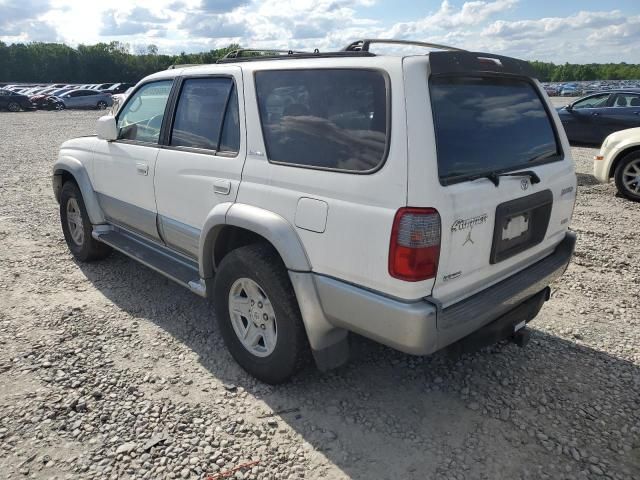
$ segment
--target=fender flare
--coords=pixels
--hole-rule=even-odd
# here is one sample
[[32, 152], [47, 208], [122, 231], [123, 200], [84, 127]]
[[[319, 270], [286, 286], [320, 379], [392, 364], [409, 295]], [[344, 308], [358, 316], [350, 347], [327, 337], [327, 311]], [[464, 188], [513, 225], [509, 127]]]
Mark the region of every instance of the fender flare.
[[203, 227], [199, 245], [199, 266], [201, 278], [206, 279], [213, 277], [215, 267], [213, 257], [214, 248], [218, 236], [225, 226], [236, 226], [253, 232], [260, 235], [271, 243], [276, 249], [287, 268], [300, 310], [307, 335], [317, 366], [323, 371], [340, 366], [347, 360], [349, 350], [347, 340], [347, 331], [331, 324], [326, 317], [321, 306], [311, 271], [311, 265], [305, 250], [295, 229], [285, 218], [273, 212], [254, 206], [229, 202], [216, 205], [208, 216]]
[[64, 172], [69, 173], [75, 180], [81, 192], [88, 215], [92, 224], [101, 224], [106, 222], [103, 212], [101, 208], [85, 167], [82, 162], [75, 158], [67, 156], [61, 156], [55, 163], [53, 167], [53, 175], [52, 179], [55, 198], [59, 202], [62, 185], [62, 181], [61, 177]]
[[311, 271], [311, 266], [305, 250], [293, 226], [281, 216], [273, 212], [257, 207], [245, 204], [226, 202], [215, 206], [205, 220], [199, 243], [199, 268], [201, 278], [212, 278], [215, 266], [211, 256], [218, 236], [225, 226], [234, 226], [248, 230], [262, 236], [275, 247], [288, 270], [304, 272]]

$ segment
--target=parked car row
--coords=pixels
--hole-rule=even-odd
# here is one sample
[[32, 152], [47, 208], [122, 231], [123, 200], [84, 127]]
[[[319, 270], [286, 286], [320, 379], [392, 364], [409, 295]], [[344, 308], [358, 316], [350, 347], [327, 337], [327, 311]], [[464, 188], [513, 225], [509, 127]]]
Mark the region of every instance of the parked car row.
[[553, 82], [546, 82], [542, 84], [545, 90], [549, 96], [558, 96], [575, 97], [593, 93], [605, 92], [622, 89], [629, 90], [640, 90], [640, 80], [612, 80], [608, 81], [597, 81], [593, 82], [589, 81], [559, 83]]
[[113, 95], [119, 95], [131, 88], [134, 84], [128, 83], [104, 83], [100, 84], [89, 84], [85, 85], [69, 84], [37, 85], [11, 84], [0, 87], [0, 109], [6, 109], [10, 111], [31, 110], [35, 109], [62, 110], [66, 108], [86, 108], [105, 109], [113, 105]]

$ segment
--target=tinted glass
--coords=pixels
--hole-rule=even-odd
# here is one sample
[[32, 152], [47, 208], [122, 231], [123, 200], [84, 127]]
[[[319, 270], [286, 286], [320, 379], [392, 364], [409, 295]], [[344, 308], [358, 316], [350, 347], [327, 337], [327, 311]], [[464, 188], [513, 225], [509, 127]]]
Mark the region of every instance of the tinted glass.
[[146, 84], [136, 91], [125, 104], [118, 116], [117, 124], [119, 132], [118, 138], [153, 143], [157, 143], [159, 138], [165, 108], [172, 85], [172, 80], [167, 80]]
[[382, 73], [363, 69], [317, 70], [264, 71], [256, 73], [256, 85], [262, 125], [268, 158], [272, 161], [305, 166], [353, 171], [366, 171], [374, 169], [384, 161], [388, 129], [386, 83]]
[[480, 174], [484, 172], [513, 170], [560, 158], [558, 145], [548, 114], [533, 86], [524, 80], [490, 77], [433, 77], [430, 82], [431, 99], [435, 128], [440, 181], [445, 184], [464, 180], [465, 176]]
[[597, 108], [606, 107], [610, 94], [604, 94], [602, 95], [598, 95], [581, 100], [577, 101], [572, 105], [573, 109], [593, 108]]
[[184, 81], [177, 107], [170, 144], [174, 146], [181, 146], [214, 150], [218, 150], [218, 144], [228, 97], [233, 84], [232, 80], [228, 78], [204, 78], [200, 79], [188, 79]]
[[633, 107], [637, 109], [640, 105], [640, 94], [626, 93], [616, 94], [615, 102], [614, 100], [613, 105], [615, 107]]
[[231, 96], [230, 97], [221, 134], [219, 151], [236, 152], [239, 150], [240, 138], [239, 112], [238, 107], [238, 99], [234, 86], [232, 86]]

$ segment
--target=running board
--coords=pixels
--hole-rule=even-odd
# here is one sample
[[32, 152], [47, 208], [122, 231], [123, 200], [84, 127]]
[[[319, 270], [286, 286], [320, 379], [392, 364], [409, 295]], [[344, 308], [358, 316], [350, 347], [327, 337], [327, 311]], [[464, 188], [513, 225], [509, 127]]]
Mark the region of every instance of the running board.
[[200, 279], [198, 265], [194, 262], [166, 248], [140, 236], [114, 226], [95, 226], [92, 234], [93, 238], [110, 246], [116, 250], [136, 260], [146, 266], [160, 273], [202, 297], [206, 297], [206, 286], [204, 281]]

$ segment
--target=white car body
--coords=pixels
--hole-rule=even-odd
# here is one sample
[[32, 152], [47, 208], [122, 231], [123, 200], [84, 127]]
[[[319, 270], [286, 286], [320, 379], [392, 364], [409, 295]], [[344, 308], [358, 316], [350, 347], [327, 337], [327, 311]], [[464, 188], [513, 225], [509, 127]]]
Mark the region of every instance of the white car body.
[[622, 158], [624, 154], [640, 147], [640, 127], [618, 131], [608, 136], [604, 141], [598, 154], [594, 160], [594, 176], [600, 183], [609, 183], [614, 176], [616, 161]]
[[[566, 253], [552, 275], [533, 281], [534, 274], [570, 240], [568, 228], [575, 201], [576, 180], [570, 148], [555, 110], [538, 82], [533, 83], [553, 125], [562, 159], [532, 167], [540, 182], [527, 181], [527, 176], [501, 176], [498, 187], [485, 177], [444, 186], [439, 179], [433, 114], [428, 81], [431, 70], [429, 55], [408, 56], [355, 56], [227, 63], [168, 70], [151, 75], [138, 84], [129, 98], [143, 85], [160, 80], [215, 75], [233, 79], [237, 88], [240, 123], [239, 151], [233, 156], [182, 148], [170, 148], [121, 140], [109, 141], [111, 133], [64, 142], [53, 174], [58, 189], [68, 171], [82, 188], [96, 238], [120, 227], [140, 233], [144, 239], [161, 244], [198, 266], [199, 278], [182, 284], [205, 296], [212, 275], [210, 233], [227, 225], [243, 226], [268, 239], [276, 247], [289, 271], [312, 349], [320, 352], [343, 340], [348, 330], [356, 332], [409, 353], [429, 354], [489, 323], [543, 289], [569, 263]], [[384, 72], [392, 99], [388, 113], [391, 129], [385, 162], [371, 174], [355, 174], [272, 163], [267, 157], [256, 89], [256, 73], [284, 69], [298, 70], [323, 69], [365, 69]], [[407, 206], [438, 210], [441, 228], [439, 263], [435, 277], [417, 281], [406, 281], [389, 274], [390, 240], [396, 214]], [[497, 208], [503, 203], [543, 193], [553, 200], [546, 229], [539, 243], [501, 261], [491, 261]], [[528, 213], [502, 233], [507, 241], [528, 230]], [[100, 129], [112, 130], [113, 121], [106, 118]], [[127, 225], [109, 220], [118, 216], [133, 223]], [[502, 300], [498, 294], [515, 287], [519, 287]]]

